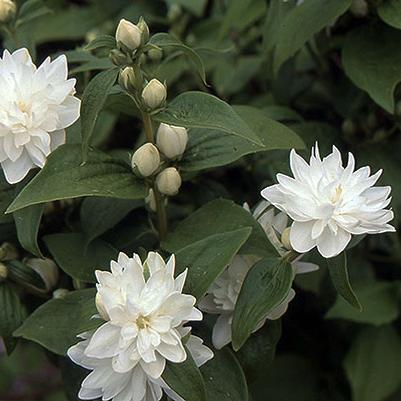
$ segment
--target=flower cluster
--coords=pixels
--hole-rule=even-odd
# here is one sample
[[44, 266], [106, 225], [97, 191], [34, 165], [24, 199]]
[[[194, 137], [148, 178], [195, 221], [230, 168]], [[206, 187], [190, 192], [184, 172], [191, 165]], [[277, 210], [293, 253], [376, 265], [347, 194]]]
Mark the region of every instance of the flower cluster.
[[53, 61], [48, 58], [37, 68], [32, 61], [27, 49], [22, 48], [10, 54], [6, 49], [0, 61], [0, 77], [1, 81], [0, 90], [0, 162], [6, 178], [9, 183], [13, 184], [22, 180], [33, 167], [43, 167], [50, 152], [65, 142], [65, 129], [71, 125], [79, 118], [80, 110], [80, 100], [74, 96], [76, 79], [68, 79], [67, 59], [63, 54]]
[[79, 395], [80, 399], [95, 399], [99, 397], [116, 401], [141, 401], [160, 400], [163, 390], [176, 400], [180, 399], [167, 385], [161, 377], [167, 362], [178, 363], [185, 361], [187, 357], [182, 338], [189, 336], [187, 347], [199, 367], [213, 356], [212, 352], [202, 344], [202, 340], [190, 334], [190, 328], [182, 326], [189, 321], [198, 321], [202, 319], [202, 313], [194, 307], [196, 300], [193, 296], [182, 294], [187, 272], [185, 271], [174, 280], [175, 259], [172, 255], [166, 264], [159, 254], [150, 251], [144, 265], [135, 253], [131, 259], [123, 253], [119, 253], [118, 262], [111, 261], [111, 272], [103, 271], [95, 271], [98, 282], [96, 302], [99, 314], [107, 321], [94, 332], [82, 333], [80, 337], [84, 340], [69, 349], [68, 354], [74, 362], [93, 371], [83, 382]]
[[385, 209], [390, 203], [390, 187], [373, 187], [381, 175], [382, 169], [372, 176], [368, 166], [355, 170], [355, 161], [353, 155], [349, 153], [347, 166], [344, 168], [339, 150], [333, 145], [333, 152], [321, 160], [317, 143], [312, 152], [309, 164], [292, 149], [290, 157], [290, 165], [294, 178], [281, 174], [277, 175], [278, 184], [265, 188], [261, 195], [293, 220], [290, 233], [290, 242], [296, 252], [305, 253], [316, 247], [322, 256], [326, 258], [334, 257], [343, 251], [350, 241], [352, 235], [373, 234], [395, 231], [394, 227], [388, 224], [395, 216], [391, 210]]
[[[213, 329], [212, 341], [214, 346], [219, 349], [231, 342], [231, 328], [235, 306], [243, 283], [247, 274], [252, 266], [259, 258], [255, 256], [245, 255], [236, 255], [231, 263], [225, 270], [215, 281], [208, 290], [206, 296], [199, 302], [199, 308], [205, 312], [219, 315]], [[262, 201], [255, 209], [252, 216], [260, 223], [269, 239], [281, 255], [289, 251], [279, 239], [287, 227], [288, 221], [288, 216], [281, 212], [276, 214], [275, 211], [268, 202]], [[295, 291], [291, 289], [286, 298], [267, 315], [265, 319], [260, 322], [254, 331], [258, 330], [265, 324], [266, 320], [274, 320], [278, 319], [287, 311], [289, 302], [295, 297]], [[299, 255], [292, 264], [294, 275], [316, 271], [319, 267], [313, 263], [301, 262], [302, 255]], [[244, 208], [250, 211], [249, 206], [245, 203]]]

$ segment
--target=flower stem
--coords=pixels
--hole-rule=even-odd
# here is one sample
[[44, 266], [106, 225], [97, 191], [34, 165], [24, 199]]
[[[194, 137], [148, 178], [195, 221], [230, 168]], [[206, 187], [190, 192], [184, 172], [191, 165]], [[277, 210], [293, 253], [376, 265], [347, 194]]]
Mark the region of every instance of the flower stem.
[[[158, 190], [154, 183], [153, 188], [155, 198], [158, 219], [159, 237], [162, 241], [166, 236], [168, 228], [168, 223], [166, 209], [163, 196]], [[149, 114], [143, 111], [142, 112], [142, 116], [146, 137], [148, 142], [154, 143], [154, 137], [151, 118]]]

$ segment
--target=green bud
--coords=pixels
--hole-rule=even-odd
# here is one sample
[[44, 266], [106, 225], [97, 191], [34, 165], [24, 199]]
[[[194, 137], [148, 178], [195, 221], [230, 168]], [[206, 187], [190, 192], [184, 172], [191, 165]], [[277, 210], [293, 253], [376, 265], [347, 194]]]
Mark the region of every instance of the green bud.
[[112, 62], [117, 66], [125, 66], [131, 64], [132, 60], [130, 57], [121, 51], [117, 49], [113, 49], [112, 51], [111, 49], [109, 56]]
[[136, 79], [134, 69], [131, 67], [125, 67], [124, 69], [120, 71], [119, 78], [118, 82], [121, 87], [128, 92], [131, 93], [135, 92], [135, 83]]
[[148, 52], [147, 54], [152, 61], [155, 62], [159, 62], [161, 59], [163, 55], [163, 51], [161, 49], [155, 48], [151, 48]]

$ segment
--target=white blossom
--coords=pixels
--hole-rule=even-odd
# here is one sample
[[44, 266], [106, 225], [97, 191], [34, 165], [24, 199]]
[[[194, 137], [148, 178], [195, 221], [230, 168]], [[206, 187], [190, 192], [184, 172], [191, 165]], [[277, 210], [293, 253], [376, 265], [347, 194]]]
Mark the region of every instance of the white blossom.
[[[182, 325], [189, 321], [202, 319], [202, 313], [194, 307], [196, 300], [193, 296], [182, 294], [187, 272], [186, 270], [174, 280], [175, 258], [171, 257], [166, 264], [159, 254], [150, 252], [144, 265], [135, 253], [131, 259], [123, 253], [119, 253], [118, 262], [111, 261], [111, 272], [103, 271], [95, 271], [98, 282], [96, 304], [102, 317], [108, 320], [95, 331], [81, 334], [83, 341], [70, 348], [68, 354], [74, 362], [92, 371], [82, 384], [79, 395], [80, 399], [95, 399], [102, 396], [104, 400], [123, 401], [159, 401], [163, 390], [174, 394], [161, 377], [167, 361], [178, 363], [185, 361], [187, 355], [181, 339], [189, 335], [190, 328]], [[202, 344], [202, 340], [196, 337], [190, 336], [187, 345], [199, 366], [204, 363], [213, 356], [212, 352]], [[181, 400], [177, 395], [175, 400]]]
[[355, 171], [355, 163], [354, 156], [349, 152], [347, 167], [343, 167], [340, 153], [337, 148], [333, 146], [333, 152], [322, 160], [319, 154], [317, 143], [311, 156], [309, 164], [292, 149], [290, 157], [290, 164], [294, 178], [281, 174], [277, 175], [278, 184], [265, 188], [261, 195], [293, 220], [291, 227], [290, 238], [291, 245], [297, 252], [304, 253], [316, 247], [322, 256], [328, 258], [336, 256], [344, 250], [351, 239], [352, 234], [356, 235], [381, 233], [395, 230], [389, 223], [393, 218], [393, 212], [385, 208], [389, 205], [391, 188], [387, 186], [373, 187], [382, 173], [382, 169], [370, 176], [370, 167], [366, 166]]
[[75, 122], [79, 118], [80, 100], [74, 96], [76, 79], [68, 79], [67, 59], [63, 54], [53, 61], [48, 58], [37, 68], [33, 63], [27, 49], [22, 48], [10, 54], [6, 49], [0, 61], [0, 162], [6, 178], [9, 183], [15, 183], [21, 181], [26, 175], [30, 169], [36, 166], [42, 168], [46, 161], [47, 156], [56, 148], [65, 142], [65, 129]]
[[[208, 290], [206, 296], [199, 302], [199, 308], [205, 312], [219, 315], [213, 328], [212, 340], [215, 347], [219, 349], [231, 342], [231, 330], [234, 311], [237, 300], [243, 283], [247, 274], [251, 268], [260, 258], [255, 256], [247, 255], [236, 255], [231, 263], [215, 281]], [[253, 216], [261, 225], [265, 231], [269, 239], [281, 255], [289, 251], [284, 249], [277, 234], [281, 234], [287, 226], [288, 218], [284, 213], [275, 214], [274, 210], [268, 202], [262, 201], [255, 209]], [[266, 320], [274, 320], [278, 319], [284, 315], [288, 308], [289, 303], [295, 297], [295, 291], [291, 288], [286, 298], [277, 306], [259, 323], [254, 332], [258, 330], [265, 324]], [[294, 275], [313, 271], [318, 269], [318, 266], [314, 264], [300, 261], [301, 255], [292, 263]], [[249, 206], [245, 203], [244, 208], [250, 212]]]

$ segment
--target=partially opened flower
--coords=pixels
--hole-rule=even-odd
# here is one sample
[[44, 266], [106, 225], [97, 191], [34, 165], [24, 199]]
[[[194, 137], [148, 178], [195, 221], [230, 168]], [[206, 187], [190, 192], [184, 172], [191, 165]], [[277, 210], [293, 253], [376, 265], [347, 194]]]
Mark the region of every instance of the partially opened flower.
[[6, 178], [9, 183], [15, 183], [21, 181], [26, 175], [30, 169], [36, 166], [42, 168], [46, 161], [47, 156], [56, 148], [65, 142], [65, 129], [71, 125], [79, 118], [80, 100], [74, 96], [76, 79], [68, 79], [67, 59], [63, 54], [53, 61], [48, 58], [37, 68], [33, 63], [27, 49], [22, 48], [10, 54], [6, 49], [0, 61], [0, 162]]
[[351, 235], [372, 234], [395, 231], [394, 227], [388, 224], [393, 218], [393, 212], [386, 208], [391, 200], [390, 196], [391, 187], [373, 187], [381, 175], [382, 170], [370, 176], [370, 167], [366, 166], [355, 171], [355, 161], [353, 155], [349, 153], [347, 166], [343, 167], [341, 155], [337, 148], [333, 146], [333, 152], [322, 160], [316, 143], [311, 156], [309, 164], [292, 149], [290, 157], [290, 163], [294, 178], [281, 174], [277, 175], [278, 184], [265, 188], [261, 195], [293, 220], [291, 227], [290, 238], [291, 245], [297, 252], [304, 253], [316, 247], [323, 257], [329, 258], [336, 256], [344, 250], [351, 239]]
[[[246, 276], [253, 264], [260, 260], [260, 257], [249, 255], [236, 255], [231, 263], [215, 281], [208, 290], [206, 296], [199, 302], [199, 308], [205, 312], [219, 315], [213, 329], [212, 340], [215, 347], [219, 349], [231, 342], [231, 329], [235, 306], [242, 286]], [[268, 202], [262, 200], [253, 212], [253, 217], [259, 222], [266, 233], [269, 239], [281, 255], [287, 252], [280, 241], [279, 235], [287, 228], [288, 218], [284, 213], [277, 213]], [[295, 295], [295, 291], [291, 288], [287, 297], [268, 314], [258, 325], [254, 331], [258, 330], [265, 324], [267, 320], [276, 320], [283, 316], [287, 310], [289, 304]], [[300, 261], [302, 254], [292, 264], [294, 275], [299, 274], [306, 273], [317, 270], [319, 268], [316, 264]], [[244, 208], [250, 212], [249, 206], [245, 203]]]
[[[136, 254], [131, 258], [120, 252], [117, 262], [111, 261], [111, 272], [96, 271], [98, 282], [96, 303], [102, 317], [109, 320], [93, 332], [83, 334], [84, 341], [69, 349], [69, 356], [77, 363], [93, 371], [84, 381], [79, 395], [80, 399], [94, 399], [101, 396], [105, 399], [117, 401], [137, 401], [160, 400], [163, 388], [169, 387], [160, 379], [167, 361], [178, 363], [185, 361], [187, 355], [181, 339], [189, 334], [190, 328], [182, 328], [187, 321], [202, 319], [202, 313], [194, 307], [196, 300], [193, 296], [182, 294], [187, 272], [185, 271], [174, 280], [175, 259], [173, 255], [166, 264], [159, 254], [150, 252], [144, 265]], [[196, 360], [204, 362], [212, 357], [211, 351], [198, 338], [196, 352], [203, 355]]]

